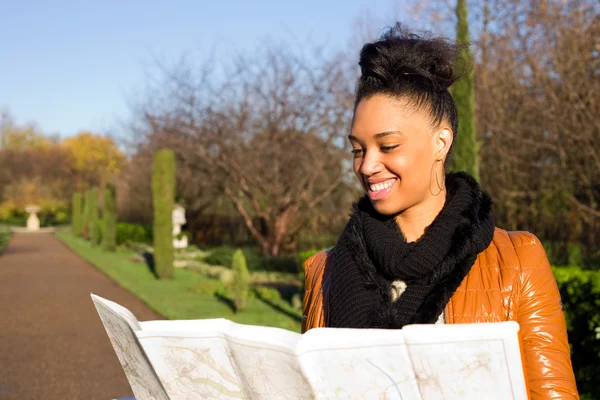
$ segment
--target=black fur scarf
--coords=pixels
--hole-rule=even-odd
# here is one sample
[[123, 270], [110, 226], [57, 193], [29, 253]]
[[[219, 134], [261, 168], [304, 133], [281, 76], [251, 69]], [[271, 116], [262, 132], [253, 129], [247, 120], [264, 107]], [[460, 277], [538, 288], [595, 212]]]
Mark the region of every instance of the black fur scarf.
[[[324, 280], [328, 282], [326, 316], [328, 327], [377, 328], [399, 329], [408, 324], [423, 323], [434, 323], [439, 317], [447, 303], [471, 268], [478, 254], [488, 247], [493, 237], [495, 225], [491, 211], [492, 201], [473, 178], [465, 173], [452, 173], [446, 177], [447, 198], [443, 209], [417, 242], [407, 243], [397, 226], [394, 216], [383, 216], [377, 213], [366, 196], [355, 204], [349, 221], [337, 244], [328, 257]], [[398, 280], [405, 281], [407, 288], [397, 301], [392, 302], [392, 283]]]

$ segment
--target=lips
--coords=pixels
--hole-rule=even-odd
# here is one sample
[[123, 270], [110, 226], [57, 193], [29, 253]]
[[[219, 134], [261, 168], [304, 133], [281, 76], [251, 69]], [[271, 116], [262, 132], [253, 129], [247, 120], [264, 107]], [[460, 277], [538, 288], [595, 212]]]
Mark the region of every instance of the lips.
[[396, 178], [393, 178], [385, 180], [376, 182], [367, 182], [367, 191], [368, 195], [371, 200], [381, 200], [385, 198], [391, 191], [395, 184], [397, 180]]

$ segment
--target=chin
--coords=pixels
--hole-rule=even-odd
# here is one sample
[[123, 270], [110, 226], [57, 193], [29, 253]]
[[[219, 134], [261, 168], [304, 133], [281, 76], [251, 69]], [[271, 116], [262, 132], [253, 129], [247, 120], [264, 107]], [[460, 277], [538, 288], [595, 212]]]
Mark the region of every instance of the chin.
[[385, 201], [372, 201], [371, 199], [371, 203], [376, 211], [380, 214], [388, 216], [396, 215], [403, 211], [403, 207], [398, 204], [394, 204], [393, 202]]

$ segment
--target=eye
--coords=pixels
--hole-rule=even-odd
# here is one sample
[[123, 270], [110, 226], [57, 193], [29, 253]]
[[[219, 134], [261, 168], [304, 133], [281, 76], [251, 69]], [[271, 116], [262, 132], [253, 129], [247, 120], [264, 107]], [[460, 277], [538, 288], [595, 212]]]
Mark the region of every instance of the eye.
[[394, 145], [392, 146], [381, 146], [380, 149], [383, 152], [390, 152], [400, 146], [398, 145]]
[[355, 148], [351, 150], [351, 152], [355, 158], [360, 157], [363, 151], [362, 149], [357, 149]]

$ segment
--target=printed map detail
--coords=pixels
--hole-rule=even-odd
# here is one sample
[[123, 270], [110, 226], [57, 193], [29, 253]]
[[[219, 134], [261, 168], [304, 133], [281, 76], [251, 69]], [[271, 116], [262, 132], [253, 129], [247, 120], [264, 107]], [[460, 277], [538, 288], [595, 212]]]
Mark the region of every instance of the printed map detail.
[[302, 335], [280, 329], [239, 324], [223, 319], [139, 322], [127, 309], [96, 296], [92, 296], [108, 335], [137, 399], [179, 400], [204, 399], [232, 400], [237, 399], [389, 399], [410, 400], [467, 399], [474, 400], [495, 399], [502, 400], [527, 398], [518, 334], [519, 326], [514, 322], [481, 324], [435, 325], [411, 325], [398, 330], [327, 328], [314, 329]]
[[92, 295], [93, 300], [111, 342], [132, 389], [137, 399], [169, 400], [155, 372], [146, 358], [136, 337], [134, 330], [140, 329], [136, 318], [126, 309], [116, 304]]
[[296, 358], [294, 354], [274, 346], [270, 347], [250, 341], [207, 333], [196, 337], [142, 336], [140, 340], [167, 392], [173, 399], [198, 399], [202, 398], [219, 399], [313, 399], [311, 391], [296, 363]]

